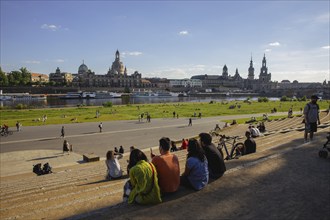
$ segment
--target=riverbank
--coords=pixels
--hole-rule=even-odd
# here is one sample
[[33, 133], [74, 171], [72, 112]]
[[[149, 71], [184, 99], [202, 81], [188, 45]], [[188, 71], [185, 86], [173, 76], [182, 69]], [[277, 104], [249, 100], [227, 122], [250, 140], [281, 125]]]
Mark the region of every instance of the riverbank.
[[[208, 103], [195, 102], [166, 103], [151, 104], [115, 105], [111, 107], [106, 107], [100, 106], [56, 108], [38, 109], [14, 110], [0, 110], [1, 116], [0, 123], [9, 125], [9, 127], [14, 127], [18, 120], [23, 126], [37, 126], [55, 124], [67, 124], [89, 122], [95, 122], [119, 120], [136, 120], [143, 115], [145, 120], [147, 114], [151, 115], [151, 120], [155, 118], [165, 118], [182, 117], [187, 118], [201, 115], [201, 117], [206, 117], [232, 115], [262, 113], [266, 113], [271, 117], [271, 110], [275, 108], [281, 112], [287, 112], [291, 107], [294, 112], [300, 112], [304, 107], [307, 102], [284, 102], [276, 101], [262, 102], [252, 101], [248, 102], [244, 101], [230, 101], [214, 102], [212, 101]], [[329, 101], [319, 101], [320, 109], [328, 109], [329, 105]], [[42, 119], [46, 116], [46, 120]]]

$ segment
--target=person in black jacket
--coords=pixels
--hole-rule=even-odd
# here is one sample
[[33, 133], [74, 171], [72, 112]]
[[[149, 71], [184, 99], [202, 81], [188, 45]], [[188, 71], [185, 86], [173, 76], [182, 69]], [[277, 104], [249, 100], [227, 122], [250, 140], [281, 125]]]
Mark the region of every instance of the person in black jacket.
[[206, 133], [200, 133], [199, 136], [202, 148], [203, 148], [208, 161], [209, 177], [209, 178], [213, 179], [217, 179], [221, 177], [224, 173], [226, 171], [226, 167], [222, 156], [220, 152], [212, 142], [212, 138], [210, 134]]
[[246, 131], [245, 135], [247, 139], [245, 140], [244, 144], [245, 148], [245, 152], [243, 152], [243, 156], [244, 155], [252, 153], [255, 153], [256, 151], [256, 143], [253, 138], [252, 139], [251, 133], [250, 131]]

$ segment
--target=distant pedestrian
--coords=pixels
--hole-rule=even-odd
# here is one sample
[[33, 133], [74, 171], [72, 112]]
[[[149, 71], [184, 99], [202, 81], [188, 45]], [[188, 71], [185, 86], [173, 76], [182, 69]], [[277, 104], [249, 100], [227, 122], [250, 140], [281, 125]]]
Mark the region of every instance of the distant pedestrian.
[[307, 142], [308, 134], [309, 132], [309, 136], [311, 142], [313, 140], [314, 132], [318, 131], [317, 130], [317, 124], [320, 124], [319, 113], [319, 105], [317, 104], [318, 96], [314, 95], [311, 96], [311, 101], [305, 105], [303, 113], [304, 113], [305, 130], [304, 137], [304, 141]]
[[59, 136], [64, 138], [65, 137], [65, 133], [64, 126], [62, 126], [61, 131], [61, 136]]
[[21, 129], [20, 127], [21, 125], [19, 121], [18, 120], [16, 124], [17, 131], [18, 133]]
[[193, 119], [189, 118], [189, 122], [188, 126], [192, 126], [192, 120]]
[[173, 118], [175, 118], [176, 112], [174, 110], [173, 114]]
[[101, 122], [98, 127], [99, 127], [100, 132], [101, 134], [103, 126], [102, 122]]
[[69, 155], [70, 148], [70, 145], [68, 141], [66, 140], [64, 140], [63, 145], [63, 155], [66, 151]]
[[123, 146], [120, 146], [119, 151], [120, 154], [124, 154], [124, 150]]
[[179, 114], [177, 112], [177, 120], [179, 118]]

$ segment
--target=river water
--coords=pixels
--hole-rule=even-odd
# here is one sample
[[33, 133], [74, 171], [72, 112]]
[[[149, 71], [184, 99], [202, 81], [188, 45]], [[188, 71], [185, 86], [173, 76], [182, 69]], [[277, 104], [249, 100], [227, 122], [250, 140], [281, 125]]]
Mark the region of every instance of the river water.
[[[4, 106], [13, 107], [17, 106], [18, 104], [22, 104], [30, 106], [37, 108], [47, 108], [66, 107], [70, 107], [82, 105], [91, 106], [100, 106], [106, 102], [112, 102], [113, 105], [141, 104], [156, 103], [182, 102], [204, 102], [217, 101], [215, 102], [238, 100], [246, 100], [247, 98], [246, 96], [238, 97], [232, 97], [228, 96], [226, 97], [221, 97], [217, 98], [213, 97], [177, 97], [155, 98], [136, 98], [124, 97], [120, 98], [100, 99], [61, 99], [53, 97], [54, 98], [47, 98], [47, 100], [27, 100], [5, 101], [0, 101], [0, 106]], [[278, 100], [278, 98], [268, 98], [271, 100]], [[257, 100], [257, 97], [251, 97], [252, 100]]]

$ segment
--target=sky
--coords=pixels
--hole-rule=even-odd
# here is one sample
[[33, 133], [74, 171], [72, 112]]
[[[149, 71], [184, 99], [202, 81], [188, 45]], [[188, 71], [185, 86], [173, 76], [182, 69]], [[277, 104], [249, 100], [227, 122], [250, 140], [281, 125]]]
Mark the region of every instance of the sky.
[[223, 66], [227, 64], [229, 75], [234, 76], [237, 67], [240, 77], [247, 78], [251, 55], [255, 71], [255, 79], [259, 76], [264, 53], [266, 57], [268, 70], [272, 75], [271, 81], [294, 80], [301, 82], [322, 82], [330, 79], [330, 32], [329, 27], [330, 1], [171, 1], [24, 1], [11, 1], [1, 0], [1, 9], [0, 33], [1, 41], [0, 64], [3, 71], [8, 72], [26, 67], [30, 72], [48, 74], [54, 72], [58, 66], [62, 72], [77, 73], [79, 67], [83, 62], [94, 72], [101, 75], [106, 74], [115, 59], [115, 51], [119, 50], [121, 60], [131, 75], [136, 70], [144, 77], [156, 77], [174, 79], [189, 78], [194, 75], [221, 75]]

